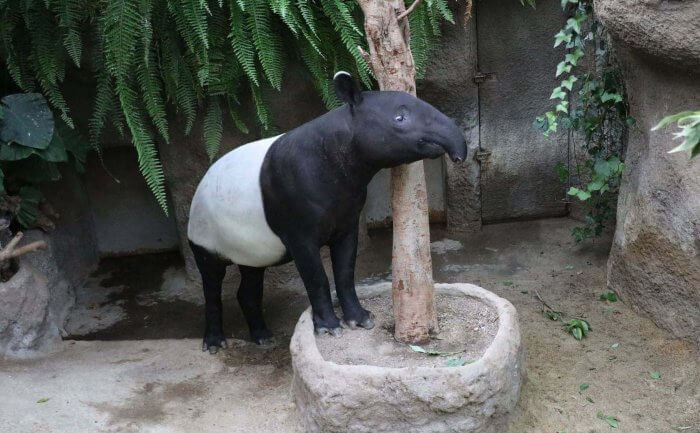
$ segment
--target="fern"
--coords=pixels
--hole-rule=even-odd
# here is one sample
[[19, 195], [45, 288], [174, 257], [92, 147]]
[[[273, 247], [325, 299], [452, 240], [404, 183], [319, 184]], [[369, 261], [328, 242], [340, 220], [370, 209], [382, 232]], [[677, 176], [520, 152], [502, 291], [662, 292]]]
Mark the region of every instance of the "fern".
[[255, 47], [264, 73], [273, 87], [278, 90], [281, 90], [283, 70], [283, 64], [282, 43], [278, 33], [272, 28], [270, 9], [267, 4], [262, 0], [246, 0], [246, 9], [249, 14], [247, 18], [246, 27], [252, 36], [253, 43]]
[[[0, 0], [0, 56], [12, 80], [24, 91], [41, 91], [66, 124], [73, 127], [70, 108], [61, 90], [70, 64], [83, 69], [89, 67], [95, 79], [93, 112], [86, 123], [90, 142], [101, 157], [99, 144], [105, 128], [111, 123], [121, 135], [129, 135], [138, 153], [139, 167], [160, 206], [167, 210], [162, 168], [158, 158], [155, 135], [168, 142], [174, 126], [189, 134], [200, 115], [203, 119], [202, 134], [208, 155], [212, 158], [218, 153], [223, 132], [223, 109], [241, 132], [249, 133], [246, 121], [256, 118], [265, 135], [273, 132], [272, 120], [265, 98], [271, 88], [281, 90], [286, 62], [301, 61], [326, 107], [338, 106], [331, 78], [338, 69], [348, 70], [359, 77], [366, 87], [372, 87], [372, 72], [357, 48], [366, 44], [362, 31], [362, 15], [354, 0], [111, 0], [97, 3], [84, 0]], [[425, 0], [409, 18], [413, 30], [411, 44], [419, 76], [424, 72], [430, 52], [440, 34], [440, 22], [454, 20], [446, 0]], [[240, 100], [245, 95], [251, 99], [256, 114], [250, 117], [242, 108], [251, 106]], [[179, 114], [177, 125], [169, 125], [169, 109]]]
[[220, 104], [217, 98], [214, 97], [210, 98], [204, 119], [203, 130], [203, 136], [206, 150], [210, 160], [213, 160], [219, 150], [221, 144], [223, 128], [222, 125], [222, 116]]
[[230, 5], [231, 15], [230, 19], [231, 31], [229, 36], [231, 40], [231, 44], [236, 57], [249, 79], [253, 82], [255, 86], [260, 86], [256, 64], [256, 60], [255, 49], [244, 26], [243, 12], [236, 0], [231, 0]]

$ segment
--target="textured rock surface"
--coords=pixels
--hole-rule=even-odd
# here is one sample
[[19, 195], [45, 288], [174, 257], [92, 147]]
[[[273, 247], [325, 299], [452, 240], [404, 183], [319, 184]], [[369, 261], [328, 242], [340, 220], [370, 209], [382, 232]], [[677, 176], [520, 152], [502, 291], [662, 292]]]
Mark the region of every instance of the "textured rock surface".
[[667, 154], [679, 142], [673, 140], [672, 129], [650, 132], [651, 128], [665, 115], [687, 110], [700, 110], [700, 75], [696, 66], [700, 60], [700, 1], [658, 1], [600, 0], [596, 2], [601, 19], [614, 37], [614, 47], [621, 63], [629, 97], [631, 114], [638, 121], [630, 131], [617, 215], [617, 226], [608, 266], [608, 286], [620, 294], [623, 300], [677, 336], [687, 338], [700, 345], [700, 160], [690, 161], [687, 153]]
[[43, 345], [51, 342], [52, 338], [46, 338], [46, 334], [51, 334], [51, 325], [49, 321], [49, 309], [50, 297], [46, 280], [29, 265], [22, 265], [16, 274], [8, 281], [0, 284], [0, 358], [8, 356], [21, 356], [28, 352], [40, 349]]
[[[292, 391], [301, 421], [308, 433], [355, 433], [502, 432], [519, 397], [524, 358], [515, 308], [507, 301], [485, 290], [471, 284], [436, 284], [437, 291], [463, 292], [465, 296], [473, 296], [493, 306], [499, 313], [499, 328], [493, 341], [482, 357], [475, 362], [462, 367], [416, 368], [389, 368], [359, 365], [339, 365], [323, 360], [317, 348], [310, 311], [304, 312], [298, 322], [290, 344], [294, 374]], [[368, 292], [389, 290], [391, 284], [385, 283], [366, 288]]]
[[619, 43], [641, 52], [687, 68], [700, 66], [700, 3], [696, 0], [683, 1], [673, 0], [595, 0], [596, 13]]
[[43, 193], [60, 216], [56, 221], [56, 229], [49, 234], [36, 230], [29, 230], [25, 234], [22, 244], [43, 239], [48, 248], [21, 256], [20, 274], [29, 274], [15, 281], [16, 276], [7, 283], [1, 284], [0, 295], [0, 335], [11, 329], [10, 333], [0, 337], [0, 354], [22, 357], [37, 355], [52, 348], [53, 344], [60, 341], [64, 323], [75, 298], [75, 288], [86, 280], [88, 274], [97, 265], [98, 257], [92, 217], [86, 193], [79, 177], [71, 170], [63, 170], [63, 177], [59, 182], [49, 183], [43, 186]]

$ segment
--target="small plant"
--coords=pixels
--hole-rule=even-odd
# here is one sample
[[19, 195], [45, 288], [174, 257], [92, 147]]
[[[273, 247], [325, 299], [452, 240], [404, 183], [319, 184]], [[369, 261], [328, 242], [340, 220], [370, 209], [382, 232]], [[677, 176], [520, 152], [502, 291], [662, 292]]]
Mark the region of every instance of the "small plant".
[[672, 153], [685, 151], [689, 151], [691, 159], [700, 154], [700, 111], [687, 111], [664, 117], [652, 130], [653, 131], [663, 128], [675, 122], [680, 130], [680, 132], [674, 132], [674, 139], [684, 138], [683, 142], [678, 146], [667, 152]]
[[580, 341], [592, 330], [589, 324], [586, 320], [580, 319], [572, 319], [565, 323], [566, 330], [576, 339]]
[[42, 182], [59, 180], [61, 176], [58, 164], [72, 159], [77, 170], [82, 172], [89, 146], [61, 121], [56, 121], [44, 97], [39, 93], [9, 94], [0, 100], [0, 210], [10, 213], [23, 228], [38, 227], [48, 232], [54, 228], [52, 218], [55, 214], [42, 197], [39, 186]]
[[615, 292], [609, 291], [601, 294], [599, 299], [602, 301], [615, 302], [619, 299], [618, 298]]

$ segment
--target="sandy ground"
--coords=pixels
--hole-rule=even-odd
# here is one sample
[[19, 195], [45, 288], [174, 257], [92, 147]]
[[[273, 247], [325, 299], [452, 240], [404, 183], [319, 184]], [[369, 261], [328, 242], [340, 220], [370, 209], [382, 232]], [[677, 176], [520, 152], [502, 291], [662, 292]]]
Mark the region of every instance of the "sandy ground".
[[[227, 287], [227, 332], [233, 335], [231, 348], [213, 356], [200, 351], [202, 308], [199, 298], [186, 289], [180, 261], [170, 254], [105, 261], [78, 297], [78, 305], [67, 327], [74, 337], [49, 358], [27, 361], [0, 361], [0, 432], [182, 432], [301, 433], [289, 393], [291, 374], [288, 344], [295, 320], [308, 303], [298, 279], [266, 290], [266, 315], [280, 343], [275, 347], [261, 348], [241, 340], [247, 333], [233, 296], [233, 287]], [[462, 237], [433, 230], [436, 281], [476, 283], [508, 299], [517, 307], [527, 352], [528, 374], [518, 408], [507, 433], [677, 432], [700, 433], [700, 356], [688, 343], [674, 339], [620, 302], [604, 302], [597, 299], [605, 289], [605, 269], [608, 241], [577, 245], [569, 237], [574, 221], [557, 219], [486, 226], [480, 234]], [[367, 283], [387, 278], [391, 246], [387, 233], [375, 233], [370, 248], [358, 259], [358, 281]], [[564, 332], [562, 324], [544, 317], [536, 292], [554, 309], [588, 320], [594, 330], [581, 343]], [[618, 430], [612, 429], [601, 416], [613, 416], [619, 420]], [[660, 379], [652, 379], [650, 372], [659, 373]]]

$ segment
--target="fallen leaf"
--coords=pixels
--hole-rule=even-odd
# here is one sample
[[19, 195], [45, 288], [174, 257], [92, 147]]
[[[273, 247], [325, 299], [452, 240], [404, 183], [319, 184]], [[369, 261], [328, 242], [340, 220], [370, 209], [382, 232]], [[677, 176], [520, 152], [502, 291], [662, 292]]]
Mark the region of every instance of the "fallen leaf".
[[593, 403], [594, 403], [593, 399], [589, 396], [587, 396], [586, 399], [588, 402]]
[[649, 372], [649, 374], [652, 379], [659, 380], [661, 379], [661, 376], [659, 372]]
[[582, 384], [581, 383], [579, 387], [581, 392], [582, 392], [588, 389], [589, 388], [589, 384], [585, 383]]
[[45, 403], [49, 401], [49, 398], [45, 397], [44, 398], [40, 398], [36, 403]]
[[620, 344], [616, 342], [617, 343], [613, 343], [610, 347], [614, 349], [615, 348], [619, 347]]
[[604, 418], [608, 425], [613, 428], [618, 428], [619, 426], [619, 420], [615, 417], [611, 416], [607, 416]]

